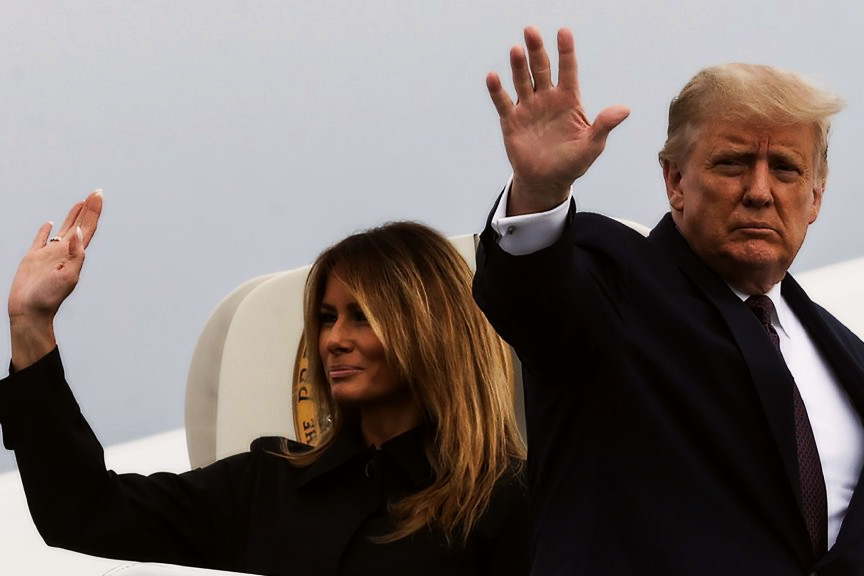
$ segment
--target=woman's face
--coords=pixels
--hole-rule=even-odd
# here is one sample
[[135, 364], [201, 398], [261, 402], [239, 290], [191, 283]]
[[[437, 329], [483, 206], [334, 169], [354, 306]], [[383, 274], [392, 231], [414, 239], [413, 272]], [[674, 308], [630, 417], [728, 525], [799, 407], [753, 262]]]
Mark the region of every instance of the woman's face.
[[396, 370], [387, 363], [383, 345], [372, 329], [358, 303], [342, 283], [336, 279], [328, 278], [319, 311], [319, 351], [325, 374], [330, 384], [334, 401], [343, 406], [352, 406], [362, 409], [392, 404], [396, 405], [413, 401], [406, 383], [400, 380]]

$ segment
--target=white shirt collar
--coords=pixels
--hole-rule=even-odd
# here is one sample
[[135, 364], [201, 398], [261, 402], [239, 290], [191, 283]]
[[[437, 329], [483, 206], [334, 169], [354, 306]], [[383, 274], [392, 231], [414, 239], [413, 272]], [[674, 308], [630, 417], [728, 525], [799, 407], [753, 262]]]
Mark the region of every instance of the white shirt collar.
[[[772, 315], [772, 325], [783, 332], [788, 338], [789, 334], [784, 325], [789, 327], [789, 319], [792, 312], [782, 295], [781, 290], [781, 283], [776, 283], [765, 295], [771, 299], [774, 304], [774, 312]], [[746, 294], [729, 285], [730, 289], [744, 302], [751, 294]]]

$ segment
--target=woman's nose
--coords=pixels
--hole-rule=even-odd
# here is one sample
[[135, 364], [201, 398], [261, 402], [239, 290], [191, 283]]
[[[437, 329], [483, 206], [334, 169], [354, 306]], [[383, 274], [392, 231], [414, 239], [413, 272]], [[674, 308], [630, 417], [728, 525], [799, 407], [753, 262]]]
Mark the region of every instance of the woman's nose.
[[333, 353], [340, 351], [349, 350], [351, 346], [350, 330], [341, 320], [337, 320], [330, 328], [327, 337], [326, 343], [328, 352]]

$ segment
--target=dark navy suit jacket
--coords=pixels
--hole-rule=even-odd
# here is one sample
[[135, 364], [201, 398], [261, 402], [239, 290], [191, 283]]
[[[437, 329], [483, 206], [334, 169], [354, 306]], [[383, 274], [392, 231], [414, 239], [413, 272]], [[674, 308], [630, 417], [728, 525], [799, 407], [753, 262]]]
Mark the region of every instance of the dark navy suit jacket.
[[[571, 208], [565, 231], [554, 245], [527, 256], [512, 256], [499, 249], [495, 232], [487, 225], [478, 250], [475, 298], [499, 332], [514, 346], [523, 364], [529, 447], [528, 475], [532, 506], [534, 574], [657, 575], [792, 575], [812, 573], [842, 576], [864, 575], [864, 506], [860, 479], [835, 546], [822, 558], [813, 558], [800, 506], [793, 414], [793, 379], [758, 320], [716, 273], [698, 259], [667, 215], [647, 238], [610, 219]], [[864, 344], [827, 311], [814, 303], [788, 274], [781, 291], [862, 415], [864, 411]]]

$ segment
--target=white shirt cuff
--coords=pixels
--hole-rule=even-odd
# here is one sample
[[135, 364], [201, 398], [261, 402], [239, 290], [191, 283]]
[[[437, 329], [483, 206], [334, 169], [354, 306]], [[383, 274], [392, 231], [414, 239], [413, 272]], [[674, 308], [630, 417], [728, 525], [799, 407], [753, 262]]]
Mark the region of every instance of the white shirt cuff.
[[513, 216], [507, 216], [506, 211], [512, 180], [512, 175], [508, 181], [495, 212], [492, 217], [491, 226], [499, 235], [498, 243], [502, 250], [512, 255], [524, 255], [536, 252], [555, 243], [561, 235], [564, 229], [572, 195], [572, 187], [567, 200], [549, 211], [537, 213]]

